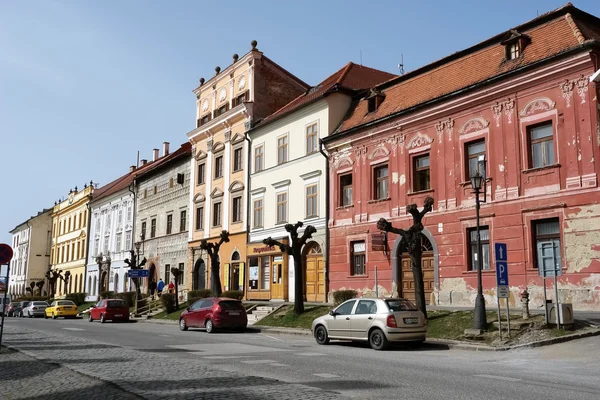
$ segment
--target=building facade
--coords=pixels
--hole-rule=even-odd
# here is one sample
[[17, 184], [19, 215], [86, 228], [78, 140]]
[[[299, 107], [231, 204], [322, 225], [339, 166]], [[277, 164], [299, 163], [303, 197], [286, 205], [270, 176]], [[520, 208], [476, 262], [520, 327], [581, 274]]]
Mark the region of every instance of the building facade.
[[63, 275], [69, 270], [70, 278], [67, 284], [60, 278], [56, 283], [55, 297], [62, 297], [69, 293], [80, 293], [84, 291], [84, 283], [88, 244], [89, 208], [89, 203], [93, 197], [94, 187], [91, 181], [89, 186], [85, 184], [83, 190], [78, 191], [77, 187], [69, 193], [66, 199], [59, 202], [54, 206], [52, 214], [52, 235], [50, 257], [52, 270], [62, 271]]
[[[379, 294], [395, 292], [408, 298], [415, 297], [410, 265], [402, 240], [393, 234], [382, 237], [375, 224], [380, 217], [390, 220], [396, 227], [408, 229], [412, 222], [405, 205], [416, 203], [420, 208], [428, 195], [435, 199], [433, 211], [425, 216], [422, 265], [429, 304], [472, 306], [477, 292], [477, 263], [475, 199], [469, 178], [477, 171], [486, 174], [487, 202], [481, 206], [481, 229], [484, 295], [487, 303], [496, 303], [496, 281], [493, 254], [494, 243], [507, 243], [511, 306], [520, 305], [520, 292], [528, 288], [533, 309], [544, 305], [540, 265], [556, 266], [562, 274], [557, 281], [562, 302], [572, 303], [576, 309], [598, 309], [600, 305], [600, 213], [598, 181], [600, 149], [600, 118], [597, 82], [590, 82], [590, 76], [599, 69], [597, 44], [600, 37], [600, 20], [569, 5], [373, 89], [374, 96], [358, 100], [336, 133], [326, 139], [330, 160], [331, 197], [329, 226], [331, 230], [330, 289], [354, 288], [367, 295], [375, 291], [376, 268]], [[547, 279], [549, 293], [553, 293], [552, 279]]]
[[217, 242], [221, 231], [226, 230], [230, 233], [230, 241], [220, 247], [221, 279], [224, 290], [244, 290], [247, 277], [245, 271], [248, 214], [247, 199], [248, 162], [248, 147], [244, 132], [253, 122], [267, 116], [307, 90], [308, 86], [265, 56], [256, 47], [254, 40], [251, 51], [241, 57], [234, 55], [232, 64], [223, 70], [217, 67], [215, 76], [207, 81], [202, 78], [199, 86], [193, 91], [197, 98], [196, 128], [187, 134], [193, 149], [190, 162], [192, 185], [189, 200], [190, 217], [189, 238], [189, 260], [192, 267], [187, 273], [187, 287], [194, 289], [209, 287], [209, 262], [206, 253], [199, 249], [201, 239]]
[[349, 63], [348, 64], [259, 123], [247, 133], [250, 140], [251, 169], [249, 189], [250, 195], [251, 222], [246, 261], [248, 266], [249, 282], [246, 299], [265, 300], [295, 300], [293, 256], [282, 253], [279, 248], [269, 248], [261, 243], [267, 237], [290, 240], [285, 229], [286, 224], [301, 221], [305, 224], [301, 232], [310, 224], [317, 229], [303, 251], [306, 263], [303, 279], [305, 285], [303, 298], [311, 302], [322, 302], [326, 300], [326, 269], [327, 189], [326, 185], [327, 167], [326, 154], [321, 153], [320, 139], [329, 135], [336, 129], [349, 109], [353, 94], [390, 79], [396, 75]]
[[[160, 158], [159, 151], [155, 149], [152, 163], [142, 160], [139, 173], [135, 174], [135, 234], [133, 240], [140, 243], [140, 257], [148, 259], [144, 268], [149, 269], [149, 277], [143, 279], [145, 290], [153, 282], [157, 283], [161, 278], [166, 283], [174, 281], [170, 268], [178, 268], [185, 271], [189, 270], [187, 255], [190, 179], [190, 165], [191, 147], [190, 143], [185, 143], [178, 149], [171, 153], [167, 143]], [[179, 279], [180, 293], [185, 296], [186, 273]]]
[[[14, 254], [11, 264], [10, 278], [8, 284], [8, 293], [14, 296], [27, 294], [26, 288], [29, 287], [31, 282], [35, 282], [44, 281], [46, 272], [50, 266], [51, 215], [53, 209], [45, 209], [13, 229], [10, 233], [13, 235], [12, 240], [12, 246]], [[41, 291], [49, 289], [45, 286]]]

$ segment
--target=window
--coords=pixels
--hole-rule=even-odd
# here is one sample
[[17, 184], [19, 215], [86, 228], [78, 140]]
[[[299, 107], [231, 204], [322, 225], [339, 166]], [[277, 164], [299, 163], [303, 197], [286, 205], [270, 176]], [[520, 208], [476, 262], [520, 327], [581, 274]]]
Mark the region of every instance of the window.
[[259, 145], [261, 146], [257, 146], [254, 150], [254, 171], [257, 172], [262, 171], [264, 168], [264, 145]]
[[261, 289], [266, 289], [268, 290], [270, 286], [270, 256], [262, 256], [264, 257], [259, 257], [261, 266], [260, 265], [261, 277]]
[[171, 214], [167, 215], [167, 220], [166, 233], [167, 235], [172, 233], [173, 216], [174, 215]]
[[156, 234], [156, 220], [155, 218], [151, 220], [151, 229], [150, 236], [151, 238], [155, 238]]
[[198, 172], [197, 181], [197, 185], [200, 185], [205, 183], [205, 163], [203, 163], [198, 165]]
[[288, 161], [288, 139], [287, 135], [285, 136], [280, 137], [277, 139], [278, 155], [278, 164], [280, 164], [284, 163]]
[[534, 268], [542, 267], [547, 271], [552, 271], [562, 267], [561, 258], [560, 229], [560, 223], [558, 218], [552, 218], [543, 220], [533, 221], [532, 226], [534, 245]]
[[483, 176], [485, 171], [479, 171], [478, 160], [480, 156], [485, 156], [485, 140], [481, 140], [466, 144], [467, 152], [466, 150], [467, 158], [467, 165], [466, 172], [467, 174], [466, 179], [467, 181], [478, 172]]
[[204, 210], [203, 207], [197, 207], [196, 209], [196, 213], [195, 230], [199, 230], [203, 229]]
[[[479, 266], [478, 262], [477, 247], [477, 235], [476, 228], [470, 228], [467, 233], [468, 233], [469, 251], [469, 270], [473, 271], [477, 271]], [[484, 227], [480, 227], [480, 238], [482, 249], [483, 270], [490, 270], [490, 255], [489, 234], [489, 230], [487, 226], [482, 226]]]
[[413, 158], [413, 174], [414, 172], [413, 181], [414, 191], [417, 192], [431, 189], [430, 188], [430, 159], [429, 154]]
[[306, 186], [306, 218], [311, 218], [318, 217], [318, 191], [317, 193], [318, 188], [317, 184]]
[[506, 46], [506, 59], [511, 60], [519, 57], [521, 53], [521, 45], [520, 41], [516, 41]]
[[215, 158], [215, 166], [214, 179], [217, 179], [222, 177], [223, 175], [223, 156], [219, 156]]
[[214, 116], [215, 118], [223, 114], [228, 111], [228, 103], [225, 104], [214, 111]]
[[548, 123], [535, 127], [529, 128], [529, 134], [531, 157], [531, 168], [538, 168], [555, 164], [555, 159], [553, 137], [553, 130], [552, 123]]
[[121, 252], [122, 248], [122, 233], [118, 233], [117, 235], [116, 233], [116, 246], [115, 251], [117, 252]]
[[185, 269], [185, 264], [183, 263], [179, 263], [178, 266], [179, 272], [180, 270], [180, 274], [178, 277], [178, 284], [179, 286], [184, 285]]
[[364, 240], [359, 242], [351, 242], [351, 270], [350, 272], [352, 276], [359, 275], [366, 275], [366, 248]]
[[335, 310], [338, 315], [350, 315], [355, 304], [356, 304], [356, 300], [349, 300], [341, 305]]
[[210, 113], [201, 117], [198, 121], [198, 127], [203, 125], [209, 122], [211, 118], [210, 117]]
[[[132, 233], [133, 232], [130, 231], [126, 232], [126, 237], [124, 245], [124, 249], [126, 250], [128, 249], [132, 249]], [[85, 245], [85, 242], [84, 243]]]
[[254, 228], [259, 228], [263, 227], [263, 201], [264, 200], [260, 199], [254, 201]]
[[122, 208], [118, 210], [117, 227], [118, 228], [122, 226], [123, 218], [123, 210]]
[[164, 281], [166, 285], [167, 284], [170, 282], [171, 282], [171, 271], [170, 264], [166, 264], [165, 267], [165, 277]]
[[340, 206], [349, 206], [353, 204], [352, 191], [352, 173], [340, 176]]
[[143, 221], [141, 225], [141, 240], [145, 240], [146, 238], [146, 221]]
[[213, 206], [213, 226], [216, 227], [221, 226], [221, 203], [219, 202], [220, 203], [215, 203]]
[[130, 205], [127, 209], [127, 222], [130, 222], [132, 219], [132, 208]]
[[[99, 239], [95, 239], [94, 246], [94, 255], [99, 255]], [[60, 247], [59, 249], [59, 260], [60, 258]]]
[[376, 314], [377, 312], [377, 306], [375, 301], [371, 300], [359, 300], [358, 303], [356, 310], [354, 314], [356, 315], [363, 314]]
[[281, 194], [277, 194], [277, 224], [287, 222], [287, 193], [279, 193]]
[[317, 125], [316, 123], [311, 125], [306, 128], [306, 150], [307, 154], [313, 153], [317, 151], [318, 149], [318, 130]]
[[[109, 236], [105, 236], [104, 240], [103, 251], [104, 255], [108, 255], [109, 253]], [[69, 249], [68, 250], [68, 245], [67, 248], [67, 253]]]
[[248, 91], [245, 92], [237, 96], [234, 101], [233, 105], [234, 107], [243, 103], [247, 101], [248, 93]]
[[241, 222], [242, 218], [242, 197], [240, 196], [238, 197], [234, 197], [232, 203], [232, 222]]
[[243, 168], [243, 149], [241, 146], [240, 148], [236, 148], [234, 151], [233, 170], [234, 172], [241, 171]]
[[375, 189], [374, 198], [376, 200], [384, 199], [388, 198], [388, 166], [386, 163], [385, 165], [381, 165], [374, 168]]
[[180, 232], [183, 232], [187, 230], [187, 212], [186, 210], [182, 210], [180, 213]]

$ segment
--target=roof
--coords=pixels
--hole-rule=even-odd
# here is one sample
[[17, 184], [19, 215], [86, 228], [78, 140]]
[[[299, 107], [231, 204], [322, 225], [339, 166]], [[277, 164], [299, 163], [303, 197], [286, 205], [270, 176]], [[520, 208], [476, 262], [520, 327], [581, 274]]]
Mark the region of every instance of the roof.
[[[345, 119], [333, 135], [338, 134], [371, 122], [395, 115], [422, 104], [504, 75], [589, 44], [600, 43], [600, 19], [578, 9], [570, 3], [560, 8], [542, 15], [530, 21], [469, 48], [458, 52], [411, 72], [376, 86], [385, 95], [385, 99], [376, 111], [369, 113], [366, 99], [360, 99], [354, 102]], [[531, 40], [524, 49], [521, 57], [513, 60], [505, 60], [505, 47], [501, 43], [512, 35], [515, 31], [525, 35]]]
[[175, 160], [184, 155], [191, 155], [191, 144], [187, 141], [176, 151], [168, 154], [137, 168], [133, 171], [128, 173], [105, 185], [99, 188], [94, 191], [93, 202], [97, 201], [128, 188], [135, 179], [160, 167], [167, 164], [171, 161]]
[[352, 94], [357, 91], [364, 90], [389, 80], [397, 76], [390, 73], [349, 62], [342, 68], [331, 75], [314, 87], [312, 87], [303, 94], [299, 96], [283, 107], [261, 121], [257, 126], [263, 126], [292, 112], [302, 107], [320, 99], [334, 92], [339, 92], [348, 91]]
[[21, 226], [23, 226], [33, 219], [38, 217], [46, 213], [49, 213], [53, 211], [53, 208], [49, 208], [47, 209], [42, 209], [44, 210], [38, 212], [37, 215], [32, 216], [25, 221], [19, 224], [12, 230], [8, 233], [14, 234]]

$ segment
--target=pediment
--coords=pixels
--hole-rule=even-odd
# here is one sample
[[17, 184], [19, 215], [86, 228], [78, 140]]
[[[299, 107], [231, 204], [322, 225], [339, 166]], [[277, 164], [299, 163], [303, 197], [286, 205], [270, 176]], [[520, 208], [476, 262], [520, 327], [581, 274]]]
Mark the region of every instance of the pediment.
[[540, 112], [549, 111], [555, 107], [555, 103], [550, 99], [546, 97], [539, 97], [541, 98], [536, 98], [528, 102], [524, 107], [520, 113], [520, 116], [524, 117]]
[[433, 139], [427, 135], [420, 132], [416, 132], [418, 133], [412, 137], [408, 142], [406, 146], [407, 149], [411, 149], [416, 148], [423, 146], [430, 145], [433, 141]]
[[197, 150], [199, 151], [195, 154], [195, 159], [199, 161], [205, 159], [207, 157], [207, 153], [201, 150]]
[[459, 134], [465, 134], [482, 130], [489, 126], [490, 122], [481, 117], [475, 117], [468, 120], [463, 124], [459, 130]]
[[194, 203], [200, 203], [205, 201], [205, 197], [204, 194], [200, 193], [199, 193], [195, 195], [194, 199]]
[[233, 144], [236, 144], [244, 141], [245, 137], [244, 136], [239, 134], [235, 134], [231, 140], [232, 145]]
[[229, 192], [236, 192], [244, 190], [244, 186], [242, 182], [238, 181], [234, 181], [229, 187]]
[[385, 157], [389, 155], [389, 150], [383, 145], [379, 145], [381, 146], [377, 146], [369, 155], [368, 157], [371, 161], [372, 160], [379, 157]]
[[217, 153], [223, 151], [225, 147], [225, 146], [223, 142], [217, 142], [213, 144], [213, 153]]
[[217, 188], [215, 188], [211, 193], [211, 198], [215, 198], [222, 197], [224, 193], [223, 192], [221, 189]]

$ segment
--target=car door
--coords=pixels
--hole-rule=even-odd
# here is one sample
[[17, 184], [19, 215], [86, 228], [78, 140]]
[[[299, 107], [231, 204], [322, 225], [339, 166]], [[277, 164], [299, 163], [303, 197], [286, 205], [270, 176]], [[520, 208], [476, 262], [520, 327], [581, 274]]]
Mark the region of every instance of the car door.
[[377, 312], [377, 303], [373, 300], [359, 300], [351, 318], [351, 323], [352, 337], [364, 339], [368, 338], [368, 332], [373, 322]]
[[202, 306], [199, 312], [199, 326], [204, 327], [206, 319], [208, 319], [212, 317], [212, 315], [211, 315], [214, 302], [214, 299], [204, 299], [202, 305]]
[[57, 301], [53, 301], [50, 305], [50, 306], [46, 308], [45, 312], [47, 316], [51, 316], [53, 312], [57, 311], [56, 310]]
[[351, 338], [351, 324], [352, 312], [357, 301], [356, 299], [352, 299], [345, 302], [335, 309], [332, 316], [330, 318], [327, 323], [328, 332], [330, 337], [342, 337]]
[[103, 306], [105, 302], [104, 300], [100, 300], [95, 306], [95, 307], [91, 309], [90, 313], [91, 313], [93, 319], [100, 319], [100, 314], [103, 313]]
[[189, 327], [196, 327], [200, 326], [199, 323], [199, 317], [200, 309], [204, 300], [198, 300], [191, 305], [189, 310], [185, 317], [186, 325]]

